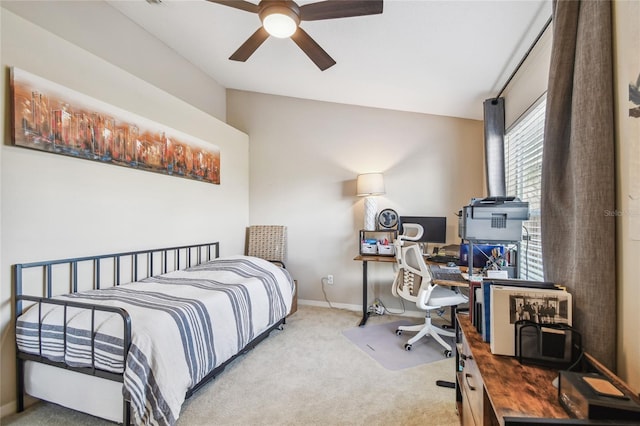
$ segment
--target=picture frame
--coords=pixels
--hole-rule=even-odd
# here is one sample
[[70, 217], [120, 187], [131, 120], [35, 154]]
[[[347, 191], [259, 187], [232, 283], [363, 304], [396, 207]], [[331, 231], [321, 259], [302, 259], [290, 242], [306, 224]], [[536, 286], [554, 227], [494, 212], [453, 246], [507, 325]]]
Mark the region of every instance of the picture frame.
[[519, 320], [527, 320], [540, 324], [561, 324], [572, 325], [572, 295], [564, 290], [505, 286], [493, 284], [490, 288], [490, 346], [492, 354], [515, 356], [515, 323]]
[[213, 184], [220, 184], [220, 150], [217, 146], [78, 92], [13, 66], [10, 70], [12, 142], [15, 146], [147, 171], [190, 179]]

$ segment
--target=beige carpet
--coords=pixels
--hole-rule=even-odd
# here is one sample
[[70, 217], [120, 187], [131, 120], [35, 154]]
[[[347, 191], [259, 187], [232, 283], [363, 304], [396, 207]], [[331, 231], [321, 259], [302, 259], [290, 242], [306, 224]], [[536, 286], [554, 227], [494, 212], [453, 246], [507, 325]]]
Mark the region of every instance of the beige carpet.
[[[454, 359], [450, 358], [399, 371], [391, 371], [384, 368], [354, 345], [341, 332], [357, 324], [361, 314], [345, 310], [300, 306], [298, 311], [288, 319], [284, 331], [276, 331], [253, 350], [237, 359], [218, 377], [185, 402], [177, 425], [426, 425], [451, 426], [460, 424], [455, 407], [455, 390], [437, 387], [434, 382], [439, 379], [454, 380]], [[50, 404], [39, 403], [22, 413], [2, 419], [1, 425], [106, 425], [111, 423]], [[400, 318], [386, 315], [370, 317], [368, 326], [396, 320]]]

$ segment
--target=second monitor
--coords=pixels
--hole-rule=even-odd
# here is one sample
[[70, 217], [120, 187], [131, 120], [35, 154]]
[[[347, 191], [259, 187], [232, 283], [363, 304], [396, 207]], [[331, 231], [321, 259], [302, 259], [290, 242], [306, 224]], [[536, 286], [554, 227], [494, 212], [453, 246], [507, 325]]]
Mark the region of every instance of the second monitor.
[[446, 217], [434, 217], [412, 216], [399, 216], [398, 229], [399, 234], [403, 234], [403, 223], [415, 223], [421, 225], [424, 230], [422, 237], [417, 241], [425, 243], [435, 243], [446, 244]]

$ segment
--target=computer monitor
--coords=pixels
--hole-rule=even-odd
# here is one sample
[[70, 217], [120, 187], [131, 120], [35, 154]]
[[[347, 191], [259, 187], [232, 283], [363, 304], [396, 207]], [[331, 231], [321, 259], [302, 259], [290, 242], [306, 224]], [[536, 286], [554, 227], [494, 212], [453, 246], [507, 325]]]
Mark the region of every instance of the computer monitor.
[[439, 243], [443, 244], [446, 243], [446, 217], [433, 217], [411, 216], [399, 216], [398, 229], [399, 234], [403, 234], [403, 223], [415, 223], [421, 225], [424, 230], [422, 237], [417, 241], [425, 243]]

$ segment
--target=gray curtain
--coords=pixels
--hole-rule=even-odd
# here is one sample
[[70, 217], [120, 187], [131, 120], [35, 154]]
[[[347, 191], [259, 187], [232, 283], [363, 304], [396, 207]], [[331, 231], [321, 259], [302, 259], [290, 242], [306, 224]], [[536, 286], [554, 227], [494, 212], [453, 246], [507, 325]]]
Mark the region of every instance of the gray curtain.
[[542, 173], [542, 236], [545, 279], [566, 286], [573, 297], [573, 325], [581, 332], [585, 350], [615, 372], [616, 348], [616, 318], [615, 223], [615, 201], [615, 166], [611, 4], [609, 0], [593, 1], [556, 0], [553, 5], [554, 30], [548, 89]]
[[505, 115], [504, 98], [486, 99], [483, 105], [484, 113], [485, 164], [488, 196], [506, 196], [505, 169], [504, 144], [505, 124]]

